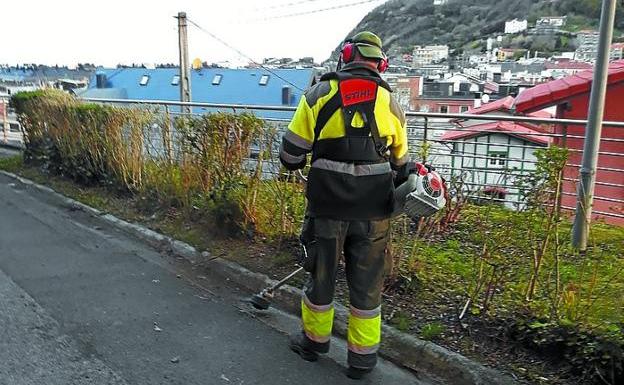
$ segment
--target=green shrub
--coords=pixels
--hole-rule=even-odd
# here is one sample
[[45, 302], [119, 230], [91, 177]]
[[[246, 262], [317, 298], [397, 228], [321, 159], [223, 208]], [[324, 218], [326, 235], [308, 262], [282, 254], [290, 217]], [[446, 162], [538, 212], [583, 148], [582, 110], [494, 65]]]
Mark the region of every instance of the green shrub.
[[[163, 115], [154, 110], [135, 108], [125, 108], [82, 102], [64, 93], [53, 90], [17, 93], [11, 102], [18, 112], [26, 133], [25, 162], [38, 166], [51, 173], [68, 177], [84, 185], [104, 186], [140, 197], [139, 208], [147, 212], [170, 207], [178, 209], [190, 218], [209, 217], [229, 234], [256, 234], [272, 237], [292, 237], [298, 230], [305, 204], [302, 185], [291, 180], [264, 179], [262, 169], [264, 162], [276, 162], [272, 157], [277, 135], [274, 129], [265, 128], [263, 121], [250, 114], [237, 114], [218, 113], [199, 116], [184, 116], [173, 119], [167, 114]], [[257, 146], [258, 162], [249, 161], [253, 146]]]

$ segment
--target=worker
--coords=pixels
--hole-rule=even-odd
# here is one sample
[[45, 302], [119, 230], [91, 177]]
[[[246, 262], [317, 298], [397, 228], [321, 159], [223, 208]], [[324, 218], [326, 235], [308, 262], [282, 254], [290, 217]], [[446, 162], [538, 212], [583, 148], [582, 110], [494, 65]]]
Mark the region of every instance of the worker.
[[303, 95], [281, 143], [280, 160], [288, 170], [303, 169], [311, 152], [311, 161], [306, 190], [308, 204], [301, 237], [307, 253], [306, 269], [310, 274], [304, 290], [301, 306], [303, 331], [292, 334], [289, 347], [307, 361], [316, 361], [321, 353], [328, 353], [334, 313], [333, 301], [337, 269], [343, 252], [349, 289], [350, 311], [348, 322], [348, 362], [347, 377], [361, 379], [371, 372], [376, 364], [381, 335], [381, 289], [388, 265], [386, 251], [390, 230], [390, 216], [393, 210], [394, 174], [404, 175], [408, 157], [408, 149], [404, 112], [391, 94], [391, 88], [379, 75], [387, 69], [388, 62], [379, 37], [372, 32], [361, 32], [343, 43], [337, 71], [325, 75]]

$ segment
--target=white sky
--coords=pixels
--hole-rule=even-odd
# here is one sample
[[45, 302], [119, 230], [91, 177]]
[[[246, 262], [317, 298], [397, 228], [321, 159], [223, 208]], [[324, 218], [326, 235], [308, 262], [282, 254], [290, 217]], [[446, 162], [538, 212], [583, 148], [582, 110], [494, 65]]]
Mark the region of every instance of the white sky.
[[[2, 43], [0, 51], [0, 63], [8, 64], [27, 63], [70, 65], [87, 62], [108, 66], [113, 66], [119, 63], [178, 63], [177, 20], [173, 18], [179, 11], [185, 11], [190, 19], [256, 60], [266, 57], [294, 57], [312, 56], [318, 61], [325, 60], [342, 39], [371, 10], [386, 1], [381, 0], [340, 9], [299, 16], [269, 20], [259, 20], [274, 16], [285, 15], [356, 3], [364, 0], [271, 0], [263, 1], [241, 0], [112, 0], [102, 1], [66, 0], [20, 0], [16, 1], [2, 1]], [[203, 61], [214, 62], [227, 60], [236, 61], [242, 58], [193, 26], [189, 26], [189, 60], [198, 57]]]

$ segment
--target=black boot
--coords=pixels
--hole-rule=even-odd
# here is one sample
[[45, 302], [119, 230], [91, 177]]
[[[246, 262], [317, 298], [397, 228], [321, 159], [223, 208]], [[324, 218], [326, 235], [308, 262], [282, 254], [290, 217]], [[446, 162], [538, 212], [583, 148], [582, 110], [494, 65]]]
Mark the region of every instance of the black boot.
[[367, 376], [368, 374], [372, 372], [373, 368], [359, 368], [351, 366], [350, 365], [346, 372], [347, 377], [348, 377], [355, 380], [360, 380]]
[[298, 332], [290, 335], [289, 344], [290, 349], [294, 352], [298, 354], [304, 360], [312, 362], [317, 361], [319, 357], [319, 353], [311, 349], [305, 336], [302, 332]]

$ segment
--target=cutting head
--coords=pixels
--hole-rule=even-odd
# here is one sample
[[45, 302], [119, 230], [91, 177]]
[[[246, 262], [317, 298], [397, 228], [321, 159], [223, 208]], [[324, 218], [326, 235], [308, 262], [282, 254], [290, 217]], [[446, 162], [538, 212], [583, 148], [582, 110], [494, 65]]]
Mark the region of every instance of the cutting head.
[[264, 293], [258, 293], [260, 294], [256, 294], [251, 297], [250, 302], [254, 308], [258, 309], [259, 310], [267, 310], [270, 308], [271, 304], [270, 300], [266, 298], [263, 294]]

